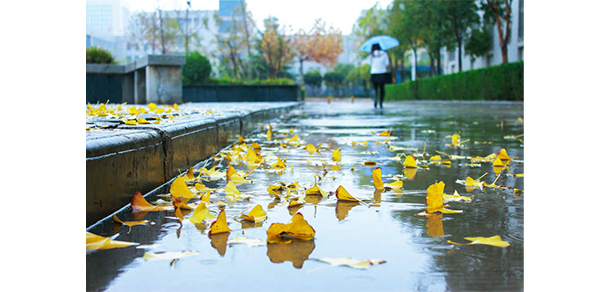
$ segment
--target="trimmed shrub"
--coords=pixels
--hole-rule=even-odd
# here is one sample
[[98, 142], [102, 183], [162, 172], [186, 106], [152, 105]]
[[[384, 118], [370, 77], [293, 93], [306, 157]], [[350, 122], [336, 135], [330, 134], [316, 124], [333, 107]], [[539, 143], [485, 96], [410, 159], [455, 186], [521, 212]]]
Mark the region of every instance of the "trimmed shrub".
[[287, 78], [280, 78], [260, 80], [244, 80], [234, 79], [226, 77], [222, 77], [224, 78], [216, 79], [210, 78], [206, 84], [219, 85], [294, 85], [296, 84], [294, 80]]
[[100, 48], [93, 46], [94, 47], [87, 48], [86, 51], [86, 63], [89, 64], [116, 64], [116, 62], [114, 58], [110, 52], [102, 48]]
[[208, 83], [210, 74], [212, 69], [211, 65], [207, 57], [203, 56], [199, 52], [195, 51], [190, 53], [186, 58], [186, 63], [182, 68], [183, 82], [182, 80], [183, 85], [202, 85]]
[[500, 100], [523, 101], [524, 97], [524, 61], [509, 63], [491, 67], [422, 79], [411, 82], [407, 82], [399, 84], [386, 85], [386, 100], [410, 100], [414, 99], [425, 100]]

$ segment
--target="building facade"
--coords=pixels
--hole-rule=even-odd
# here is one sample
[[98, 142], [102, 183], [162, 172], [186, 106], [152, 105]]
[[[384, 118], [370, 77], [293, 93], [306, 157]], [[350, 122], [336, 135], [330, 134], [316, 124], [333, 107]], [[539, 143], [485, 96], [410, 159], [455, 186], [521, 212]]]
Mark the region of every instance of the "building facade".
[[[524, 0], [513, 0], [511, 7], [512, 14], [511, 17], [511, 32], [507, 46], [507, 52], [508, 62], [524, 61]], [[502, 54], [500, 46], [499, 35], [496, 26], [494, 25], [488, 28], [493, 32], [491, 41], [493, 44], [492, 49], [486, 56], [477, 58], [472, 63], [469, 55], [464, 54], [464, 46], [462, 46], [462, 71], [478, 69], [502, 64]], [[445, 48], [441, 50], [444, 56], [442, 65], [444, 74], [449, 74], [459, 72], [458, 55], [458, 50], [449, 51]]]

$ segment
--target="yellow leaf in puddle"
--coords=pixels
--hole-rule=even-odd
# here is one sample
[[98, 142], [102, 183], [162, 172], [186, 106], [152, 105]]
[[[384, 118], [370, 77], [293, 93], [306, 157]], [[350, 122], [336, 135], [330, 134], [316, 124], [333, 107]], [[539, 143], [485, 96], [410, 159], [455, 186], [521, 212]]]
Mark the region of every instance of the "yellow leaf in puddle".
[[447, 213], [462, 213], [462, 210], [452, 210], [444, 208], [443, 201], [443, 195], [445, 184], [442, 180], [439, 182], [429, 186], [427, 190], [426, 205], [427, 205], [426, 209], [426, 213], [432, 213], [436, 212]]
[[338, 258], [324, 257], [326, 258], [316, 259], [316, 260], [327, 263], [334, 267], [339, 266], [346, 266], [351, 267], [357, 269], [368, 269], [371, 265], [387, 263], [385, 262], [387, 261], [378, 259], [362, 260], [353, 259], [348, 257]]
[[299, 212], [293, 216], [288, 224], [276, 223], [272, 224], [267, 231], [267, 242], [272, 243], [291, 243], [291, 238], [295, 238], [303, 240], [309, 240], [313, 239], [315, 235], [315, 231], [307, 222], [303, 217], [303, 215]]
[[149, 122], [145, 119], [140, 117], [140, 118], [137, 119], [137, 123], [140, 124], [150, 124], [150, 122]]
[[209, 234], [216, 234], [221, 233], [230, 232], [231, 230], [228, 226], [226, 219], [225, 210], [222, 210], [219, 214], [216, 220], [212, 223], [210, 227]]
[[319, 151], [319, 148], [317, 148], [311, 144], [307, 144], [303, 149], [307, 151], [310, 155], [312, 155], [317, 152], [317, 153], [321, 155]]
[[409, 180], [413, 180], [416, 174], [417, 170], [417, 168], [404, 168], [403, 171], [404, 176], [408, 178]]
[[281, 158], [282, 157], [278, 156], [278, 160], [274, 163], [269, 165], [271, 168], [278, 169], [286, 169], [287, 167], [284, 162]]
[[446, 202], [450, 202], [467, 201], [471, 201], [472, 199], [472, 197], [466, 197], [462, 196], [455, 190], [453, 195], [443, 194], [443, 201]]
[[315, 176], [314, 177], [314, 185], [312, 188], [305, 190], [305, 194], [308, 195], [321, 195], [325, 197], [329, 196], [328, 195], [325, 191], [321, 190], [317, 185], [317, 180]]
[[192, 223], [196, 224], [200, 223], [205, 220], [206, 221], [213, 222], [216, 218], [217, 217], [210, 213], [208, 208], [207, 208], [206, 204], [202, 203], [200, 203], [194, 211], [190, 218], [189, 219]]
[[396, 181], [392, 183], [385, 183], [384, 185], [384, 189], [389, 189], [398, 190], [402, 189], [403, 185], [403, 182], [399, 180]]
[[146, 261], [167, 260], [172, 260], [185, 257], [197, 255], [199, 254], [199, 252], [193, 251], [184, 251], [180, 252], [146, 252], [143, 256], [144, 260]]
[[113, 215], [113, 217], [114, 221], [120, 224], [128, 226], [129, 230], [128, 233], [130, 233], [132, 225], [133, 226], [142, 225], [151, 222], [150, 220], [129, 221], [122, 221], [115, 215]]
[[236, 184], [245, 183], [249, 183], [252, 181], [247, 180], [243, 177], [237, 173], [233, 173], [230, 177], [230, 182], [232, 182]]
[[430, 163], [441, 163], [442, 159], [440, 155], [435, 155], [431, 157], [430, 158]]
[[181, 197], [188, 199], [195, 197], [195, 194], [189, 189], [184, 180], [182, 177], [177, 177], [172, 183], [170, 187], [170, 192], [172, 196], [176, 198]]
[[104, 250], [109, 249], [120, 248], [129, 246], [138, 245], [138, 243], [113, 240], [109, 238], [100, 236], [86, 231], [86, 250]]
[[381, 178], [381, 170], [379, 166], [372, 171], [372, 177], [374, 181], [374, 185], [376, 189], [382, 189], [384, 188], [384, 184]]
[[125, 123], [125, 124], [130, 125], [137, 125], [137, 121], [135, 120], [127, 120]]
[[195, 177], [193, 173], [193, 167], [191, 166], [188, 171], [185, 175], [185, 176], [188, 180], [192, 180], [196, 178]]
[[502, 248], [510, 246], [510, 243], [506, 241], [503, 241], [499, 235], [495, 235], [497, 236], [487, 237], [465, 237], [464, 239], [472, 242], [468, 243], [464, 244], [458, 243], [448, 240], [448, 243], [456, 245], [476, 245], [474, 244], [489, 245], [498, 247], [502, 247]]
[[256, 222], [260, 222], [264, 221], [267, 217], [267, 213], [264, 210], [260, 204], [258, 204], [252, 208], [247, 214], [243, 214], [239, 217], [250, 221]]
[[133, 210], [137, 212], [140, 211], [167, 211], [172, 210], [175, 208], [171, 205], [165, 206], [156, 206], [152, 205], [146, 201], [146, 200], [138, 190], [132, 199], [131, 206]]
[[337, 149], [333, 151], [332, 158], [334, 161], [339, 162], [341, 161], [341, 154], [340, 149]]
[[200, 183], [196, 183], [195, 186], [196, 190], [200, 192], [205, 192], [216, 191], [215, 189], [211, 189], [206, 186], [205, 185]]
[[175, 214], [177, 218], [178, 218], [180, 222], [184, 221], [184, 217], [181, 211], [181, 208], [177, 206], [175, 209]]
[[352, 201], [359, 202], [362, 201], [358, 199], [349, 194], [345, 188], [341, 186], [339, 186], [336, 191], [336, 194], [337, 200], [342, 201]]
[[413, 155], [410, 155], [406, 157], [404, 162], [403, 165], [406, 168], [417, 168], [417, 164], [415, 159]]
[[493, 163], [493, 167], [495, 168], [497, 167], [501, 167], [503, 169], [505, 165], [499, 157], [497, 157]]
[[512, 159], [512, 158], [508, 156], [506, 149], [502, 148], [502, 149], [498, 151], [497, 156], [499, 159], [503, 161], [504, 165], [508, 164]]
[[225, 187], [224, 190], [226, 195], [228, 196], [239, 197], [241, 194], [233, 182], [234, 181], [229, 181]]
[[378, 135], [380, 136], [384, 136], [389, 137], [391, 134], [391, 130], [386, 130], [382, 132]]

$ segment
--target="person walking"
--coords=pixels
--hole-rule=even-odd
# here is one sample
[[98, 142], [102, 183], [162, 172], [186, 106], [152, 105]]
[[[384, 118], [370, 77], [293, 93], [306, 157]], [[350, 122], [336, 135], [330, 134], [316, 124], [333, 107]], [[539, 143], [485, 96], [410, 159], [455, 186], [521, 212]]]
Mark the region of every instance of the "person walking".
[[361, 62], [364, 64], [368, 63], [371, 68], [370, 72], [372, 85], [375, 91], [374, 106], [376, 109], [378, 100], [380, 108], [383, 108], [383, 102], [385, 94], [385, 90], [384, 87], [386, 83], [391, 83], [391, 75], [389, 72], [388, 68], [390, 64], [389, 54], [380, 48], [379, 44], [373, 44], [370, 54]]

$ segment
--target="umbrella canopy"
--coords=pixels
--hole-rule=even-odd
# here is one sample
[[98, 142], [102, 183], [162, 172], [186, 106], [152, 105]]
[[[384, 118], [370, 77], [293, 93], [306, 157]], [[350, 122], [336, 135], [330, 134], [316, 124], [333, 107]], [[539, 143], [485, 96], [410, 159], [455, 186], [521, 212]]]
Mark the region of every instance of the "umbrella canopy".
[[373, 45], [375, 44], [379, 44], [380, 48], [384, 51], [394, 47], [398, 46], [399, 44], [398, 40], [392, 37], [385, 35], [379, 35], [381, 36], [376, 36], [372, 37], [366, 41], [360, 46], [359, 50], [362, 51], [366, 52], [370, 52]]

